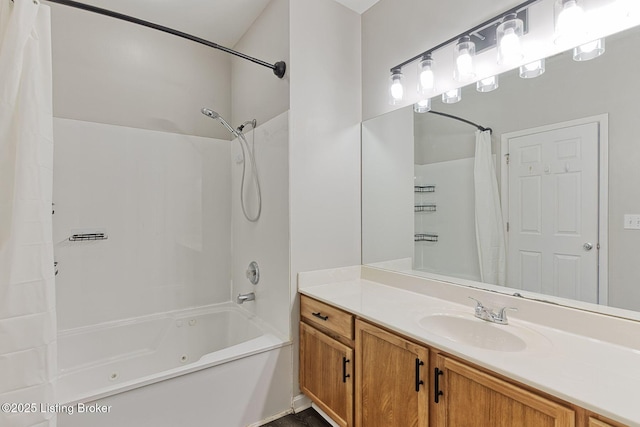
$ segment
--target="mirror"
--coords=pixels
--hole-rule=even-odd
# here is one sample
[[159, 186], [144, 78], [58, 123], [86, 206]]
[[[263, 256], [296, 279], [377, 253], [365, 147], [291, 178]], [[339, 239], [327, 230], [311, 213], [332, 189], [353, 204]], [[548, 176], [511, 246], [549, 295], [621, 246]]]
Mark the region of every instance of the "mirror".
[[[491, 144], [505, 243], [505, 284], [500, 284], [494, 279], [482, 284], [477, 241], [475, 185], [486, 178], [474, 179], [476, 134], [473, 126], [434, 114], [414, 112], [410, 105], [362, 123], [362, 244], [363, 264], [515, 294], [638, 319], [638, 315], [622, 310], [609, 310], [605, 306], [640, 312], [640, 163], [640, 80], [637, 75], [640, 59], [635, 53], [640, 45], [640, 30], [634, 28], [607, 38], [604, 56], [578, 63], [568, 51], [546, 59], [546, 73], [534, 79], [521, 79], [516, 69], [500, 75], [499, 90], [487, 93], [476, 92], [474, 84], [463, 88], [461, 103], [445, 104], [433, 98], [433, 110], [451, 114], [493, 129]], [[530, 245], [532, 239], [541, 233], [548, 237]]]

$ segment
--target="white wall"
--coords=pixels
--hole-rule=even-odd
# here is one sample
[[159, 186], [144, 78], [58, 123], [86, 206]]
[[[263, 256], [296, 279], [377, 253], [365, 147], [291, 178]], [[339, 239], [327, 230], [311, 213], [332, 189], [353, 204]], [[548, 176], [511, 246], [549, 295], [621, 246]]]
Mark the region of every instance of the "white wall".
[[413, 208], [414, 196], [414, 171], [406, 166], [414, 163], [414, 114], [412, 109], [404, 108], [364, 122], [362, 126], [362, 210], [367, 213], [362, 218], [362, 262], [368, 264], [405, 258], [412, 258], [414, 253], [413, 235], [414, 231], [414, 212]]
[[[290, 5], [291, 75], [290, 148], [289, 177], [290, 187], [290, 238], [292, 299], [292, 337], [298, 338], [299, 307], [297, 297], [297, 272], [361, 264], [360, 164], [361, 80], [361, 38], [360, 15], [331, 0], [295, 0]], [[294, 394], [297, 390], [298, 356], [293, 358]], [[293, 352], [296, 356], [299, 348], [295, 344]]]
[[[230, 296], [230, 254], [231, 230], [229, 141], [63, 119], [55, 119], [54, 190], [55, 214], [53, 218], [54, 247], [59, 274], [56, 278], [58, 325], [61, 330], [169, 310], [228, 301]], [[105, 229], [109, 240], [90, 242], [69, 242], [68, 238], [76, 229]]]
[[52, 3], [52, 36], [54, 117], [73, 119], [177, 133], [230, 139], [229, 133], [200, 114], [200, 108], [207, 106], [229, 118], [231, 107], [231, 88], [230, 84], [231, 62], [230, 55], [196, 43], [138, 25]]
[[[241, 155], [241, 149], [238, 141], [233, 141], [231, 170], [232, 176], [231, 199], [232, 213], [232, 235], [233, 261], [232, 274], [233, 290], [232, 295], [233, 299], [240, 293], [256, 292], [256, 301], [243, 303], [243, 307], [253, 312], [277, 330], [284, 337], [289, 338], [290, 315], [289, 310], [290, 293], [289, 272], [289, 200], [288, 183], [289, 138], [288, 113], [285, 112], [260, 126], [256, 130], [246, 134], [246, 138], [250, 145], [254, 145], [262, 198], [262, 211], [258, 222], [249, 222], [243, 215], [240, 203], [240, 189], [242, 170], [242, 164], [237, 162]], [[249, 169], [245, 178], [245, 206], [250, 216], [256, 215], [257, 209], [255, 186]], [[257, 285], [252, 285], [246, 277], [246, 271], [250, 261], [257, 261], [260, 269], [260, 279]]]
[[331, 0], [291, 2], [290, 14], [291, 36], [291, 140], [290, 144], [291, 250], [292, 277], [294, 284], [297, 272], [333, 267], [360, 264], [360, 124], [361, 118], [360, 15]]
[[[289, 109], [289, 69], [283, 79], [279, 79], [271, 70], [248, 61], [233, 56], [231, 67], [232, 109], [231, 117], [235, 125], [255, 118], [259, 126]], [[285, 61], [290, 68], [289, 37], [289, 0], [271, 0], [265, 9], [234, 47], [238, 51], [273, 64], [278, 61]]]

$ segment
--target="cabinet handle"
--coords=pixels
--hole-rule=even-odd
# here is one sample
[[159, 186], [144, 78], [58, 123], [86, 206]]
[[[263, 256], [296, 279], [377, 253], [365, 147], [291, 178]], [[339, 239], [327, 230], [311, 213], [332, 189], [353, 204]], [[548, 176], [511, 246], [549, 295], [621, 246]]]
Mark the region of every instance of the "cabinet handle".
[[347, 373], [346, 364], [351, 362], [350, 361], [350, 360], [345, 357], [343, 357], [343, 383], [346, 383], [348, 377], [349, 379], [350, 375], [350, 374]]
[[439, 377], [445, 373], [437, 368], [435, 368], [434, 389], [434, 399], [435, 403], [439, 403], [439, 397], [443, 395], [443, 391], [440, 390], [439, 381]]
[[423, 385], [424, 383], [420, 378], [420, 366], [422, 366], [425, 364], [419, 358], [415, 358], [415, 391], [418, 392], [420, 391], [420, 385]]
[[323, 316], [321, 313], [322, 312], [313, 312], [312, 315], [323, 320], [323, 321], [327, 321], [329, 317], [328, 315]]

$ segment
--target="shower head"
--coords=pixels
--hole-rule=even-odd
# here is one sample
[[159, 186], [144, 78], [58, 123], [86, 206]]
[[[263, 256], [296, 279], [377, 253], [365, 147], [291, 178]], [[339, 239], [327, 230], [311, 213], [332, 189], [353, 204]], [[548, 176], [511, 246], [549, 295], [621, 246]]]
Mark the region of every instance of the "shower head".
[[218, 113], [212, 110], [205, 107], [204, 106], [201, 110], [202, 114], [203, 114], [212, 118], [216, 119], [220, 117]]
[[227, 129], [229, 131], [236, 137], [240, 136], [239, 132], [230, 125], [216, 112], [208, 108], [204, 107], [201, 110], [202, 114], [203, 114], [211, 118], [216, 119], [222, 123]]

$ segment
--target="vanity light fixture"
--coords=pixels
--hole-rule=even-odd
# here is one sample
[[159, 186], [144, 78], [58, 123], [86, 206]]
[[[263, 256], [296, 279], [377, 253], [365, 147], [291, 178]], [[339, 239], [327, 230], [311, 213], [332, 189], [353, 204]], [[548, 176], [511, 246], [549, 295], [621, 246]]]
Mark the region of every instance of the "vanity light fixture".
[[556, 0], [554, 4], [555, 30], [554, 42], [558, 45], [570, 45], [580, 41], [585, 36], [587, 32], [585, 12], [581, 4], [578, 0]]
[[598, 39], [582, 45], [575, 47], [573, 51], [573, 59], [576, 61], [585, 61], [593, 59], [598, 57], [602, 55], [605, 51], [605, 40], [603, 37], [602, 39]]
[[498, 76], [496, 75], [494, 76], [479, 80], [477, 83], [476, 88], [478, 92], [484, 92], [482, 93], [490, 92], [496, 90], [499, 86]]
[[501, 24], [497, 27], [496, 34], [498, 50], [498, 64], [514, 64], [519, 62], [524, 58], [521, 40], [524, 30], [524, 25], [522, 20], [518, 18], [516, 12], [505, 16]]
[[442, 94], [442, 102], [446, 104], [451, 104], [459, 102], [462, 98], [461, 93], [461, 88], [451, 90], [447, 91]]
[[469, 36], [462, 36], [455, 45], [454, 50], [454, 79], [457, 81], [463, 82], [472, 80], [475, 76], [474, 64], [475, 50], [475, 44]]
[[404, 90], [402, 82], [403, 76], [400, 68], [393, 70], [390, 79], [390, 91], [389, 89], [390, 97], [390, 103], [393, 105], [397, 104], [403, 100], [404, 94]]
[[414, 104], [414, 112], [419, 113], [426, 113], [430, 111], [431, 109], [431, 100], [430, 98], [426, 98]]
[[[405, 95], [402, 83], [403, 77], [402, 68], [411, 63], [418, 63], [417, 72], [417, 89], [420, 101], [435, 95], [435, 79], [433, 53], [441, 49], [454, 47], [454, 80], [461, 82], [473, 82], [477, 79], [474, 67], [474, 58], [476, 54], [497, 46], [497, 31], [500, 26], [501, 37], [502, 55], [507, 62], [512, 60], [519, 61], [522, 57], [522, 52], [520, 44], [520, 37], [528, 32], [528, 7], [541, 0], [526, 0], [521, 3], [484, 22], [421, 53], [391, 68], [391, 74], [389, 86], [389, 100], [393, 106], [401, 103]], [[454, 96], [443, 95], [443, 99], [450, 103], [460, 101], [459, 90], [450, 91]]]
[[419, 85], [418, 92], [423, 95], [425, 95], [435, 90], [435, 77], [433, 69], [434, 65], [434, 62], [432, 58], [431, 53], [426, 53], [423, 57], [418, 66], [418, 77]]

